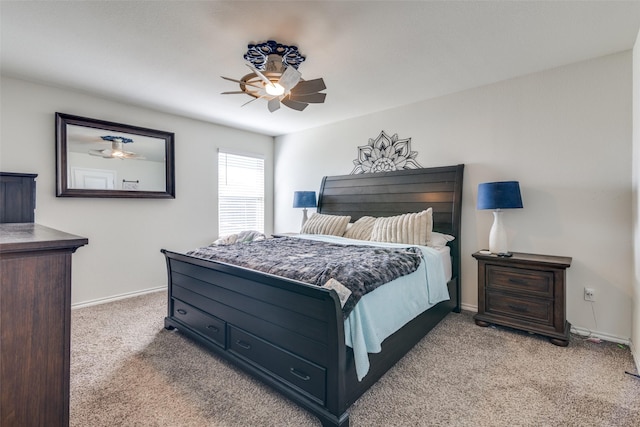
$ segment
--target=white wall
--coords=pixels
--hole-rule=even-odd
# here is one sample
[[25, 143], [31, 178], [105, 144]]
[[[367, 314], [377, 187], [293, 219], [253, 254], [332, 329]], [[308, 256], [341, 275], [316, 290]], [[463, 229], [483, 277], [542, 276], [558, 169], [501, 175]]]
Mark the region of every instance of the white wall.
[[[273, 138], [122, 104], [71, 91], [3, 77], [1, 81], [1, 101], [2, 123], [0, 149], [0, 171], [38, 173], [36, 223], [89, 238], [89, 244], [75, 252], [73, 259], [72, 303], [77, 304], [167, 286], [166, 267], [160, 249], [186, 250], [209, 243], [217, 237], [217, 147], [233, 148], [246, 152], [259, 153], [265, 155], [267, 201], [265, 222], [267, 233], [271, 231], [273, 207], [270, 198], [273, 191]], [[163, 200], [129, 199], [55, 198], [55, 112], [60, 112], [166, 131], [175, 132], [176, 198]]]
[[[412, 139], [412, 149], [419, 152], [417, 160], [425, 167], [465, 163], [462, 223], [462, 301], [466, 308], [477, 309], [477, 275], [472, 253], [487, 246], [492, 217], [491, 212], [475, 210], [477, 183], [496, 180], [519, 180], [525, 209], [505, 212], [505, 221], [509, 231], [511, 251], [573, 256], [573, 264], [567, 272], [568, 320], [576, 326], [597, 331], [603, 336], [627, 340], [631, 333], [632, 254], [631, 217], [631, 51], [620, 53], [346, 121], [316, 129], [276, 138], [275, 161], [275, 232], [298, 230], [301, 212], [291, 207], [293, 190], [318, 190], [322, 175], [350, 174], [357, 155], [357, 146], [364, 145], [381, 131]], [[596, 326], [590, 303], [583, 301], [583, 287], [593, 287], [596, 292]], [[328, 81], [329, 89], [325, 108], [331, 108], [331, 89]]]
[[632, 343], [632, 347], [637, 367], [640, 371], [640, 255], [640, 198], [638, 193], [640, 186], [640, 33], [639, 31], [633, 50], [633, 164], [633, 236], [634, 240], [633, 275], [633, 294]]

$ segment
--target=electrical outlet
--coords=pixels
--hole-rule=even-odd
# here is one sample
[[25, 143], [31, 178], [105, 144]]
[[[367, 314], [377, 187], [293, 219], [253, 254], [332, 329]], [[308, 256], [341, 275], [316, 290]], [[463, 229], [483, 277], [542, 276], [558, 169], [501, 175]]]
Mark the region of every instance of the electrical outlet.
[[584, 300], [587, 301], [596, 301], [595, 294], [595, 290], [592, 288], [584, 288]]

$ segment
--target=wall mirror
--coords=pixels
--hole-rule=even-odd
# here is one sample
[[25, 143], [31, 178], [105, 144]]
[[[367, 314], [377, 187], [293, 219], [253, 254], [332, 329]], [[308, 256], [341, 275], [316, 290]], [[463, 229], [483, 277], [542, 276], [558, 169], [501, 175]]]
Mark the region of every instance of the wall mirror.
[[62, 113], [56, 113], [56, 180], [58, 197], [101, 197], [124, 198], [175, 198], [174, 151], [174, 137], [173, 133], [76, 116]]

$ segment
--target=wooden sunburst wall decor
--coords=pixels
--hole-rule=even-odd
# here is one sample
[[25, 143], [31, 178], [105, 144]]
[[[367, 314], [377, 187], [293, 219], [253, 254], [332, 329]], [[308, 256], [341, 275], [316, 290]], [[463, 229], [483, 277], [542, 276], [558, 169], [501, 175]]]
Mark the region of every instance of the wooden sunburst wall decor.
[[376, 139], [370, 138], [367, 145], [358, 147], [358, 158], [353, 161], [355, 167], [350, 174], [356, 174], [382, 172], [409, 169], [417, 169], [422, 167], [415, 159], [419, 153], [415, 151], [411, 151], [411, 138], [399, 139], [397, 133], [389, 137], [383, 130]]

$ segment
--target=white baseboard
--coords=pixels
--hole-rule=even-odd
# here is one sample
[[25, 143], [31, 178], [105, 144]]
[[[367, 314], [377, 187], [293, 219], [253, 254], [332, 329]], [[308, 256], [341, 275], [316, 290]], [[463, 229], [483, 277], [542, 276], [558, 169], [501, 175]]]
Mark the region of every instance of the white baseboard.
[[630, 341], [629, 346], [630, 349], [632, 354], [636, 369], [636, 372], [640, 373], [640, 358], [638, 354], [637, 350], [634, 345], [633, 341]]
[[121, 294], [113, 296], [92, 300], [73, 304], [72, 303], [71, 310], [75, 309], [108, 303], [128, 298], [139, 296], [150, 293], [162, 291], [166, 291], [167, 286], [163, 286], [161, 287], [153, 288]]
[[607, 341], [626, 345], [630, 346], [630, 338], [624, 338], [600, 332], [578, 327], [572, 325], [571, 332], [579, 335], [586, 336], [594, 337], [603, 340]]
[[477, 306], [473, 305], [469, 305], [467, 304], [461, 303], [461, 309], [465, 311], [469, 311], [472, 312], [477, 313], [478, 309]]

